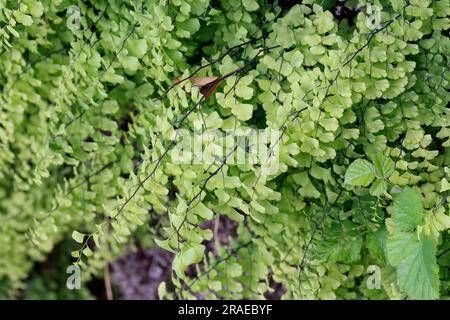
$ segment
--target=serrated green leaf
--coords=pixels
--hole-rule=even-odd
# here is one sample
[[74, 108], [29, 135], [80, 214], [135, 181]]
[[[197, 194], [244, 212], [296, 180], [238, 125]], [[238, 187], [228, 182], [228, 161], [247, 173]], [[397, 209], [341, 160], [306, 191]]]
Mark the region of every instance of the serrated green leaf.
[[387, 189], [387, 184], [385, 180], [381, 179], [378, 179], [371, 185], [370, 190], [370, 194], [377, 197], [383, 194]]
[[411, 255], [412, 255], [417, 241], [417, 234], [410, 232], [398, 232], [393, 234], [389, 235], [387, 242], [387, 250], [389, 263], [393, 266], [397, 266], [404, 260]]
[[357, 159], [349, 166], [345, 174], [345, 183], [355, 186], [366, 186], [370, 184], [375, 176], [374, 169], [371, 163], [366, 160], [361, 159]]
[[397, 270], [398, 281], [400, 288], [406, 292], [412, 299], [437, 299], [439, 296], [439, 282], [438, 267], [436, 261], [436, 247], [432, 240], [426, 237], [416, 242], [414, 247], [410, 250], [411, 254], [407, 257], [398, 265]]
[[424, 217], [422, 203], [420, 198], [410, 187], [405, 187], [402, 192], [395, 197], [394, 202], [394, 211], [392, 216], [395, 230], [399, 232], [404, 231], [409, 232], [415, 230], [418, 225], [422, 223]]
[[387, 178], [393, 173], [395, 164], [394, 163], [391, 159], [381, 154], [378, 154], [374, 156], [373, 161], [374, 166], [376, 170], [380, 177], [385, 178]]
[[361, 251], [363, 240], [361, 236], [359, 236], [356, 225], [348, 221], [345, 221], [340, 224], [335, 223], [327, 227], [323, 232], [327, 234], [322, 241], [318, 244], [317, 252], [330, 262], [339, 262], [350, 263], [356, 261]]

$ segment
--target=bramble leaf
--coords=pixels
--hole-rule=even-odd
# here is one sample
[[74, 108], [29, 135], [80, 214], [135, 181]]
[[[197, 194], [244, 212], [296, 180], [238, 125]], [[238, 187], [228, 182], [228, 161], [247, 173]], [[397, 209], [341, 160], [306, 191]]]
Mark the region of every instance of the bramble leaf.
[[393, 217], [394, 225], [395, 230], [399, 232], [404, 231], [409, 232], [414, 230], [418, 225], [422, 223], [424, 215], [422, 203], [418, 195], [411, 188], [407, 187], [403, 189], [403, 191], [396, 196], [394, 200], [394, 209], [392, 217]]
[[388, 178], [392, 173], [394, 170], [395, 163], [389, 158], [381, 154], [378, 154], [374, 156], [373, 163], [376, 170], [380, 177], [384, 178]]
[[361, 159], [357, 159], [349, 166], [345, 174], [345, 183], [355, 186], [366, 186], [370, 184], [375, 176], [374, 169], [371, 163], [366, 160]]
[[428, 237], [424, 237], [420, 242], [421, 245], [416, 248], [413, 255], [400, 264], [398, 268], [399, 283], [412, 298], [417, 299], [437, 299], [439, 296], [439, 282], [438, 269], [436, 261], [436, 246]]

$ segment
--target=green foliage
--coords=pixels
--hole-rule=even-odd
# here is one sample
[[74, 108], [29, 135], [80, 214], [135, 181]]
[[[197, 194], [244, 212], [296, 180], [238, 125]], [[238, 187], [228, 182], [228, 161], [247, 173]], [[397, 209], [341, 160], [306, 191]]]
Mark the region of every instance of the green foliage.
[[390, 263], [397, 268], [398, 282], [400, 288], [408, 294], [412, 299], [435, 299], [439, 297], [439, 284], [438, 267], [436, 261], [436, 245], [429, 237], [418, 235], [415, 231], [423, 219], [423, 210], [421, 200], [411, 188], [407, 187], [394, 199], [394, 209], [392, 217], [393, 221], [393, 228], [387, 240], [387, 252]]
[[[174, 253], [172, 283], [160, 284], [160, 298], [261, 299], [271, 290], [270, 281], [282, 283], [286, 289], [283, 299], [446, 299], [450, 290], [449, 259], [450, 222], [448, 199], [450, 181], [449, 46], [449, 1], [441, 0], [352, 1], [347, 6], [360, 9], [352, 24], [332, 16], [333, 1], [306, 1], [289, 7], [257, 0], [174, 0], [169, 2], [153, 0], [72, 1], [0, 0], [0, 298], [24, 296], [35, 263], [45, 261], [58, 244], [69, 238], [76, 247], [68, 249], [67, 257], [82, 268], [83, 282], [102, 274], [103, 267], [139, 240], [147, 247], [159, 247]], [[247, 136], [250, 129], [276, 130], [280, 157], [267, 156], [265, 163], [234, 164], [228, 157], [218, 157], [213, 164], [177, 163], [178, 128], [194, 132], [205, 127]], [[237, 222], [237, 229], [225, 241], [219, 241], [213, 228], [204, 227], [218, 222], [221, 215]], [[191, 77], [220, 77], [220, 84], [207, 100], [204, 89], [184, 79]], [[382, 289], [370, 291], [366, 284], [368, 266], [380, 266]], [[80, 6], [80, 29], [67, 27], [69, 5]], [[367, 7], [379, 6], [381, 20], [375, 28]], [[224, 140], [201, 140], [204, 149], [224, 144]], [[41, 281], [33, 277], [33, 288], [42, 288]], [[266, 169], [276, 162], [275, 173]]]
[[357, 186], [366, 186], [370, 184], [375, 176], [374, 168], [372, 164], [366, 160], [358, 159], [351, 164], [346, 172], [345, 177], [345, 182]]
[[[373, 183], [370, 189], [370, 194], [376, 196], [381, 196], [387, 189], [387, 183], [386, 179], [394, 172], [394, 162], [386, 156], [378, 154], [373, 157], [373, 163], [368, 162], [367, 160], [359, 159], [356, 160], [350, 165], [345, 174], [345, 183], [355, 186], [366, 186]], [[376, 178], [374, 182], [374, 178]]]

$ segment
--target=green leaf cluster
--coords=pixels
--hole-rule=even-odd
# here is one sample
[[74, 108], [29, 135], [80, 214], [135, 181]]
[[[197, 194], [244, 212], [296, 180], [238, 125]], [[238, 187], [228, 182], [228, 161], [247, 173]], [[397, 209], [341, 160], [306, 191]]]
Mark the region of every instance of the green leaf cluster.
[[[172, 279], [159, 287], [160, 298], [263, 299], [272, 289], [273, 282], [284, 285], [283, 299], [428, 299], [447, 298], [450, 289], [449, 258], [450, 129], [448, 56], [450, 40], [448, 36], [450, 7], [447, 0], [350, 1], [344, 5], [359, 12], [352, 22], [335, 18], [332, 1], [307, 0], [291, 6], [259, 0], [155, 0], [67, 1], [31, 0], [0, 1], [0, 298], [21, 296], [33, 278], [33, 288], [43, 288], [31, 273], [36, 262], [45, 261], [61, 242], [68, 240], [74, 245], [63, 252], [82, 268], [84, 282], [102, 275], [104, 266], [138, 243], [147, 248], [162, 248], [174, 254]], [[177, 163], [178, 128], [196, 132], [205, 127], [244, 136], [254, 129], [278, 132], [278, 157], [268, 156], [264, 163], [235, 164], [231, 158], [217, 157], [212, 164]], [[190, 76], [223, 78], [216, 90], [207, 100], [191, 81], [173, 82]], [[367, 289], [367, 267], [379, 265], [382, 277], [380, 290]], [[80, 29], [68, 28], [66, 12], [70, 4], [80, 7]], [[370, 27], [373, 20], [366, 8], [374, 3], [381, 9], [379, 29]], [[224, 138], [200, 140], [203, 149], [224, 145]], [[231, 232], [222, 225], [224, 218], [234, 226]], [[228, 232], [223, 240], [216, 231]]]

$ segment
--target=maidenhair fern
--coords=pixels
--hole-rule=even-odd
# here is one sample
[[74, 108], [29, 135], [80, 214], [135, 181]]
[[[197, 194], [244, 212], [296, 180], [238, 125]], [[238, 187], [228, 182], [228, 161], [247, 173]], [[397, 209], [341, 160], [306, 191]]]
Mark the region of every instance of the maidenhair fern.
[[[102, 274], [104, 266], [133, 246], [137, 239], [150, 248], [160, 247], [173, 254], [171, 281], [158, 286], [160, 299], [261, 299], [271, 290], [271, 282], [281, 283], [286, 289], [283, 299], [436, 299], [449, 297], [450, 277], [448, 273], [450, 229], [449, 205], [450, 175], [449, 55], [450, 41], [448, 36], [450, 8], [448, 0], [347, 1], [303, 1], [295, 6], [260, 0], [184, 0], [160, 1], [150, 0], [74, 1], [0, 0], [0, 297], [17, 297], [22, 291], [35, 262], [44, 261], [59, 243], [72, 237], [75, 249], [66, 252], [81, 269], [84, 281]], [[231, 147], [208, 162], [180, 162], [180, 132], [196, 133], [210, 130], [224, 135], [197, 138], [202, 151], [224, 146], [229, 136], [238, 137]], [[238, 142], [257, 130], [276, 134], [263, 159], [233, 162], [237, 154], [251, 155], [251, 146]], [[225, 216], [237, 222], [237, 228], [224, 245], [206, 224]], [[380, 287], [368, 288], [368, 270], [381, 269]], [[356, 14], [353, 19], [341, 19], [334, 9], [340, 4]]]

